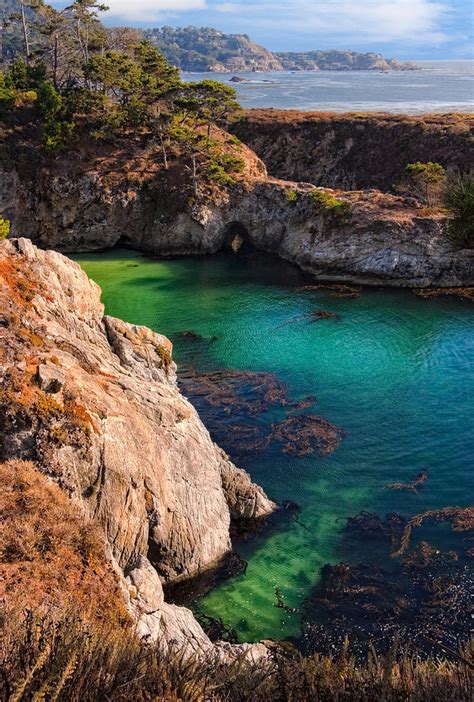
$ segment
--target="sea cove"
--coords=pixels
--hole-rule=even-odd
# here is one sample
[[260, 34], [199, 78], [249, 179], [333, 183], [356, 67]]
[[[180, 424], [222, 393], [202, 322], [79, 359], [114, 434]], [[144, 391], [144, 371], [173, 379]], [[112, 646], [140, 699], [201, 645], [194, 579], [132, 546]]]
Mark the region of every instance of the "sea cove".
[[[344, 532], [345, 520], [364, 510], [382, 516], [394, 512], [407, 518], [427, 510], [469, 505], [472, 474], [474, 387], [474, 320], [471, 301], [451, 296], [424, 300], [408, 290], [362, 288], [344, 297], [331, 289], [303, 290], [315, 280], [290, 265], [257, 251], [249, 256], [220, 255], [159, 261], [122, 249], [97, 254], [83, 254], [74, 258], [101, 287], [107, 313], [161, 331], [174, 342], [173, 356], [178, 365], [178, 378], [193, 369], [198, 373], [232, 370], [271, 373], [287, 386], [287, 398], [295, 402], [314, 396], [303, 409], [270, 403], [258, 414], [220, 404], [209, 405], [202, 396], [190, 396], [214, 439], [280, 504], [293, 500], [301, 508], [297, 514], [290, 514], [250, 538], [236, 540], [235, 549], [248, 563], [247, 570], [192, 601], [193, 610], [218, 618], [236, 631], [241, 641], [288, 638], [300, 640], [301, 606], [318, 582], [320, 568], [326, 563], [371, 563], [391, 571], [397, 562], [369, 539], [353, 539]], [[253, 454], [231, 438], [242, 424], [258, 432], [289, 416], [317, 414], [345, 432], [335, 450], [296, 455], [277, 441]], [[437, 546], [450, 546], [453, 536], [445, 527], [426, 524], [412, 536], [414, 545], [421, 538]], [[416, 491], [384, 490], [385, 484], [409, 481], [422, 471], [429, 477]], [[277, 606], [276, 587], [288, 610]], [[181, 392], [188, 395], [184, 379]]]

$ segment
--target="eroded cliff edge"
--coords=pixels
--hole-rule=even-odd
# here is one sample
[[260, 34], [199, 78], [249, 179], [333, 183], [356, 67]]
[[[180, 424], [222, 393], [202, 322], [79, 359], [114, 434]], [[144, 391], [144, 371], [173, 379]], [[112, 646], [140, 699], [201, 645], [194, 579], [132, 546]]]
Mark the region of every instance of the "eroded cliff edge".
[[164, 641], [174, 640], [192, 647], [209, 648], [211, 644], [189, 610], [164, 603], [162, 583], [189, 576], [216, 564], [231, 548], [229, 533], [231, 519], [256, 520], [270, 513], [275, 506], [258, 486], [215, 445], [191, 404], [179, 393], [169, 340], [153, 332], [104, 315], [99, 289], [75, 263], [56, 252], [39, 250], [27, 239], [0, 243], [0, 380], [0, 414], [3, 431], [0, 441], [0, 460], [19, 459], [30, 460], [65, 491], [84, 513], [102, 528], [130, 610], [138, 620], [140, 633]]
[[[415, 287], [453, 287], [474, 285], [474, 254], [472, 250], [453, 251], [445, 234], [447, 215], [441, 208], [426, 208], [414, 199], [385, 191], [387, 185], [403, 175], [407, 160], [428, 160], [425, 147], [425, 129], [419, 121], [401, 117], [378, 120], [374, 117], [338, 117], [334, 121], [328, 117], [281, 125], [277, 117], [273, 125], [276, 149], [267, 140], [259, 142], [258, 130], [249, 142], [264, 156], [272, 174], [279, 173], [289, 180], [268, 176], [263, 162], [248, 147], [231, 145], [245, 162], [244, 170], [228, 188], [201, 182], [198, 197], [193, 196], [183, 163], [177, 161], [167, 172], [162, 169], [160, 152], [156, 144], [130, 140], [111, 146], [84, 142], [77, 151], [63, 154], [55, 160], [44, 159], [30, 148], [15, 149], [19, 136], [11, 134], [0, 154], [0, 213], [12, 221], [12, 236], [29, 236], [38, 246], [69, 252], [102, 250], [120, 244], [161, 256], [170, 256], [214, 253], [229, 245], [237, 231], [255, 248], [275, 253], [324, 280]], [[469, 143], [470, 121], [447, 115], [429, 128], [430, 143], [437, 146], [429, 158], [438, 158], [448, 167], [469, 163], [471, 151], [461, 148]], [[334, 211], [313, 197], [316, 184], [347, 205], [347, 216], [342, 219], [334, 216]], [[307, 128], [324, 130], [313, 138], [305, 132]], [[271, 135], [271, 115], [262, 127]], [[440, 157], [450, 153], [450, 163]], [[367, 138], [372, 146], [366, 153]], [[334, 125], [340, 124], [345, 136]], [[391, 149], [398, 157], [391, 159]]]

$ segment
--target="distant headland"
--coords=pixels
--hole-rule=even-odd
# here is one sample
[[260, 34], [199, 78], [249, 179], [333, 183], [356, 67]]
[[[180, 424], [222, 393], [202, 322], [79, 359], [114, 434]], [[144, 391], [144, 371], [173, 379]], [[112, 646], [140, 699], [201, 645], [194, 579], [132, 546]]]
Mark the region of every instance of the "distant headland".
[[315, 71], [320, 70], [343, 71], [363, 70], [384, 71], [415, 70], [416, 66], [411, 63], [403, 63], [373, 52], [363, 53], [350, 50], [339, 50], [299, 52], [273, 52], [255, 43], [245, 34], [228, 34], [212, 28], [199, 28], [195, 27], [175, 28], [166, 26], [145, 30], [145, 36], [154, 43], [171, 63], [186, 72], [211, 72], [216, 73], [266, 71]]

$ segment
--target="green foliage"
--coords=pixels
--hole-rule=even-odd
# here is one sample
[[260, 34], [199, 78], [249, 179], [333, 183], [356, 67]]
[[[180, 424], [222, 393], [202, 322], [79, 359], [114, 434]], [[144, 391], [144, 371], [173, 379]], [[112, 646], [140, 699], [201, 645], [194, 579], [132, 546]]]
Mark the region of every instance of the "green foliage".
[[10, 220], [5, 220], [0, 214], [0, 240], [3, 240], [7, 238], [10, 232]]
[[192, 118], [196, 126], [208, 126], [208, 136], [210, 136], [212, 124], [222, 124], [232, 114], [238, 111], [240, 107], [236, 100], [236, 94], [233, 88], [213, 80], [205, 80], [200, 82], [181, 85], [174, 96], [174, 106], [183, 113], [184, 118]]
[[20, 58], [16, 58], [11, 67], [8, 76], [12, 87], [18, 90], [27, 90], [29, 86], [29, 79], [27, 67], [26, 63]]
[[225, 170], [223, 166], [215, 162], [211, 162], [208, 166], [206, 170], [206, 174], [208, 181], [215, 182], [221, 185], [228, 186], [235, 184], [236, 179]]
[[445, 169], [439, 163], [429, 162], [425, 163], [421, 162], [414, 162], [416, 163], [407, 164], [406, 169], [407, 174], [420, 180], [426, 183], [437, 183], [443, 180], [445, 176]]
[[50, 81], [43, 81], [40, 85], [38, 90], [36, 106], [43, 118], [49, 121], [54, 119], [61, 110], [63, 103], [62, 97], [58, 93]]
[[351, 209], [349, 204], [335, 197], [331, 194], [320, 190], [314, 189], [309, 194], [310, 199], [317, 208], [327, 212], [336, 219], [341, 224], [347, 223], [350, 219]]
[[291, 189], [290, 189], [286, 191], [286, 197], [288, 201], [289, 202], [295, 204], [298, 200], [298, 194], [295, 190]]
[[474, 248], [474, 174], [459, 175], [448, 187], [445, 202], [446, 206], [451, 214], [447, 229], [448, 238], [453, 246], [458, 249], [467, 248]]
[[441, 203], [446, 179], [446, 174], [445, 170], [441, 164], [432, 162], [422, 163], [424, 162], [414, 162], [407, 165], [405, 171], [415, 195], [423, 202], [431, 206]]
[[241, 158], [230, 153], [220, 150], [218, 153], [218, 160], [220, 164], [226, 172], [230, 173], [242, 173], [245, 168], [245, 161]]
[[241, 140], [235, 135], [230, 135], [228, 139], [228, 143], [238, 147], [240, 147], [242, 144]]
[[74, 128], [74, 123], [64, 120], [55, 119], [53, 116], [44, 125], [42, 136], [42, 145], [45, 151], [49, 153], [52, 153], [65, 150], [70, 143]]
[[13, 110], [15, 106], [15, 92], [7, 78], [4, 73], [0, 73], [0, 118], [4, 118], [7, 114]]

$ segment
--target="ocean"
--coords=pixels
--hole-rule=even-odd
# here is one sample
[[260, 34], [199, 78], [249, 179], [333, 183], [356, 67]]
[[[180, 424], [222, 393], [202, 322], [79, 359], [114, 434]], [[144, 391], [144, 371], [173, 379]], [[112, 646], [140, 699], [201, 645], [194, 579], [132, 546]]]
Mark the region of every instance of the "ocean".
[[244, 83], [231, 83], [232, 74], [183, 74], [183, 80], [194, 81], [212, 78], [231, 85], [236, 88], [238, 99], [244, 108], [297, 109], [307, 111], [342, 111], [385, 112], [414, 114], [424, 112], [474, 112], [474, 60], [454, 61], [417, 61], [418, 70], [386, 73], [375, 71], [336, 72], [332, 71], [296, 72], [240, 73], [236, 75], [249, 81]]

